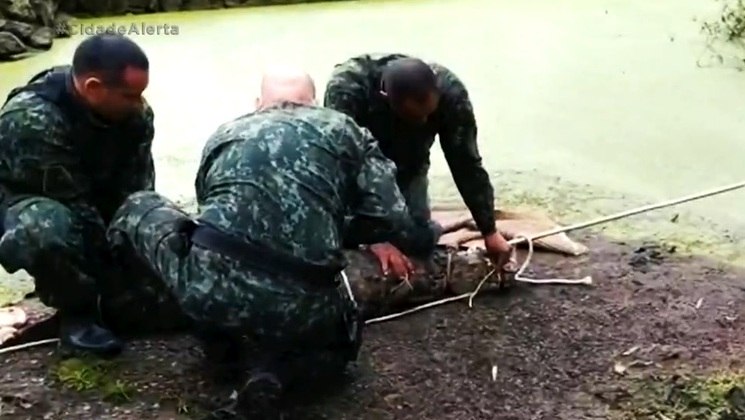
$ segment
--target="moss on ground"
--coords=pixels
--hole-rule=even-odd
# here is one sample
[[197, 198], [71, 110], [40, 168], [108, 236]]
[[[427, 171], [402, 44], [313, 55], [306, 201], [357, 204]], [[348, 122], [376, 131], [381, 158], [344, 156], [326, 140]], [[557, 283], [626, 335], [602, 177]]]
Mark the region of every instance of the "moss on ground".
[[25, 271], [20, 271], [14, 274], [7, 274], [0, 266], [0, 307], [10, 305], [18, 302], [23, 299], [23, 297], [34, 289], [32, 281]]
[[66, 388], [79, 392], [97, 392], [104, 400], [116, 403], [129, 402], [135, 392], [135, 388], [119, 377], [116, 362], [89, 358], [71, 358], [60, 361], [54, 369], [54, 377]]
[[23, 290], [18, 290], [13, 288], [2, 285], [0, 288], [0, 307], [11, 305], [17, 302], [23, 298], [24, 294]]
[[688, 375], [660, 376], [637, 380], [637, 383], [633, 386], [630, 400], [621, 405], [619, 419], [628, 420], [637, 419], [676, 420], [740, 420], [745, 418], [745, 372], [741, 371], [730, 372], [722, 371], [704, 376]]

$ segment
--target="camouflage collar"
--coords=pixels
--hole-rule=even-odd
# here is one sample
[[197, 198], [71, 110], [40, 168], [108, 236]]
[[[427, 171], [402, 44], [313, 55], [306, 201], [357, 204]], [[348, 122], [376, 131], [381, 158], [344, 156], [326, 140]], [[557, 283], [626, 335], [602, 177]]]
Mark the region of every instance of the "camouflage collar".
[[277, 109], [285, 109], [306, 108], [311, 108], [316, 106], [310, 105], [289, 101], [282, 101], [257, 111], [258, 112], [263, 112], [272, 110]]

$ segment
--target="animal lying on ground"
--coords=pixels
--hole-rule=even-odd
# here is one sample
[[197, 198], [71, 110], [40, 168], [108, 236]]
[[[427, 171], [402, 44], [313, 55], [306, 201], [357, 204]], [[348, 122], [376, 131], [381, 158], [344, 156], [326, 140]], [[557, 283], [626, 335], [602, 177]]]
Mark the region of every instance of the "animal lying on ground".
[[[451, 295], [457, 295], [473, 291], [481, 280], [492, 270], [483, 253], [484, 246], [481, 235], [467, 211], [435, 211], [431, 217], [441, 224], [445, 233], [440, 239], [438, 248], [430, 261], [411, 260], [418, 267], [417, 275], [405, 281], [383, 277], [374, 258], [367, 253], [355, 251], [345, 252], [350, 264], [346, 270], [355, 298], [363, 306], [366, 318], [382, 316], [404, 307], [422, 304]], [[539, 212], [496, 210], [496, 226], [508, 240], [522, 235], [528, 237], [558, 227], [557, 223]], [[534, 249], [574, 256], [584, 255], [589, 251], [587, 247], [571, 239], [564, 233], [534, 241]], [[492, 288], [498, 285], [491, 283]]]
[[[349, 263], [345, 272], [350, 282], [356, 301], [361, 304], [366, 318], [378, 317], [408, 307], [436, 300], [451, 295], [457, 295], [473, 291], [478, 283], [492, 270], [483, 253], [483, 242], [477, 229], [467, 211], [445, 210], [433, 212], [433, 218], [443, 226], [446, 233], [440, 239], [438, 247], [430, 261], [412, 260], [417, 268], [417, 274], [405, 281], [387, 278], [382, 275], [377, 260], [368, 252], [356, 250], [344, 251]], [[38, 323], [49, 321], [54, 311], [46, 311], [40, 316], [38, 304], [26, 300], [13, 306], [0, 309], [0, 347], [23, 343], [25, 332]], [[496, 212], [496, 226], [508, 240], [520, 235], [529, 236], [558, 227], [557, 223], [539, 212], [502, 210]], [[534, 241], [535, 249], [573, 256], [583, 255], [589, 251], [587, 247], [570, 239], [565, 233]], [[33, 340], [53, 338], [33, 333]], [[489, 290], [489, 286], [485, 285], [483, 291]]]

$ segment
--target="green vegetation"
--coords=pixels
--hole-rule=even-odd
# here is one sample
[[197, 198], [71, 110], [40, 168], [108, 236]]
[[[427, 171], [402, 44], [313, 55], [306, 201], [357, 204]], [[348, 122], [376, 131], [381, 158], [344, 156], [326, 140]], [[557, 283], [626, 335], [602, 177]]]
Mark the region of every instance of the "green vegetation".
[[116, 377], [117, 366], [114, 362], [98, 360], [98, 359], [71, 358], [61, 361], [55, 370], [54, 376], [64, 387], [80, 392], [94, 391], [99, 393], [104, 400], [119, 403], [130, 401], [135, 389], [130, 385]]
[[[742, 0], [724, 0], [721, 10], [718, 17], [708, 21], [704, 21], [701, 26], [701, 30], [706, 36], [706, 48], [721, 65], [725, 62], [724, 54], [732, 55], [739, 64], [745, 63], [745, 2]], [[729, 47], [733, 47], [737, 50], [731, 53], [727, 51]]]
[[745, 46], [745, 3], [741, 0], [727, 0], [723, 5], [720, 18], [712, 21], [704, 22], [701, 29], [712, 39], [721, 39], [730, 42], [735, 42], [741, 45]]
[[720, 372], [707, 376], [686, 376], [654, 377], [649, 379], [641, 380], [632, 395], [631, 399], [619, 407], [623, 412], [622, 419], [689, 420], [735, 420], [745, 418], [745, 372]]
[[33, 291], [34, 287], [33, 282], [25, 272], [20, 272], [11, 275], [4, 272], [0, 266], [0, 307], [14, 304], [22, 300], [26, 294]]

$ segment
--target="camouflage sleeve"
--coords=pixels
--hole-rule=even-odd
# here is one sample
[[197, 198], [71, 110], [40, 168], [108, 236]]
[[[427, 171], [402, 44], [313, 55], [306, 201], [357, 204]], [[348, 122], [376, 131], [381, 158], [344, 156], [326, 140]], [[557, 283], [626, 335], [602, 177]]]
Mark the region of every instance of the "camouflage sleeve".
[[467, 90], [460, 80], [453, 73], [445, 72], [440, 83], [444, 84], [442, 102], [444, 119], [439, 135], [442, 149], [456, 185], [477, 226], [484, 236], [496, 232], [494, 210], [494, 191], [487, 172], [482, 165], [482, 161], [477, 144], [477, 126], [472, 106]]
[[384, 156], [377, 143], [368, 130], [357, 128], [358, 134], [362, 141], [361, 162], [356, 181], [357, 195], [356, 205], [353, 209], [353, 216], [346, 234], [347, 238], [356, 238], [358, 244], [365, 243], [390, 242], [409, 255], [429, 254], [433, 247], [435, 231], [428, 226], [417, 225], [411, 217], [405, 201], [395, 181], [395, 164]]
[[356, 121], [360, 121], [366, 109], [367, 98], [369, 89], [368, 83], [364, 75], [364, 70], [356, 61], [337, 65], [334, 69], [325, 90], [324, 97], [324, 107], [330, 108], [341, 112], [351, 117]]
[[119, 172], [119, 179], [115, 188], [118, 196], [122, 201], [132, 193], [145, 190], [153, 191], [155, 188], [155, 173], [154, 162], [152, 154], [152, 144], [154, 136], [154, 114], [150, 106], [146, 104], [145, 113], [146, 135], [141, 139], [131, 139], [139, 143], [135, 153], [127, 160]]
[[17, 194], [45, 196], [61, 202], [72, 209], [90, 229], [104, 231], [104, 223], [98, 211], [89, 204], [90, 184], [88, 179], [79, 169], [79, 158], [66, 139], [67, 125], [58, 111], [39, 99], [22, 93], [9, 102], [0, 114], [0, 136], [5, 146], [0, 159], [7, 161], [8, 169], [2, 181], [5, 187]]

